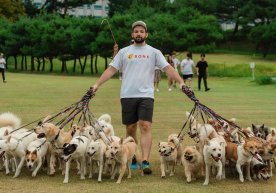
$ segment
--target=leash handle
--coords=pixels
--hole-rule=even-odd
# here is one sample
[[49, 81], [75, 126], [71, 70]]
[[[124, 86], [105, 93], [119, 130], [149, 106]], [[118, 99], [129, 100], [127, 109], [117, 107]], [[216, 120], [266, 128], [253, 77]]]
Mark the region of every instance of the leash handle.
[[196, 103], [199, 103], [199, 100], [196, 98], [194, 93], [191, 89], [191, 87], [190, 89], [187, 85], [183, 85], [181, 89], [183, 93], [185, 93], [188, 97], [189, 98]]

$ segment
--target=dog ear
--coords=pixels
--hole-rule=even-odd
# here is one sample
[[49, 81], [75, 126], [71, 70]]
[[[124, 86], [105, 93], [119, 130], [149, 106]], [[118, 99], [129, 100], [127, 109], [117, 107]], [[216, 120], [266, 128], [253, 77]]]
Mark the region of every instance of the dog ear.
[[8, 136], [5, 142], [8, 143], [10, 143], [11, 137], [12, 136]]
[[171, 147], [171, 151], [174, 151], [175, 148]]
[[30, 151], [28, 150], [26, 150], [26, 155], [29, 155], [30, 153]]
[[264, 125], [263, 123], [260, 127], [260, 128], [264, 129]]
[[120, 139], [120, 144], [123, 144], [123, 138]]
[[272, 129], [271, 134], [273, 136], [275, 136], [276, 134], [275, 129]]
[[158, 147], [160, 147], [160, 141], [158, 144]]
[[255, 125], [253, 123], [252, 126], [253, 131], [255, 131], [257, 129]]
[[8, 136], [9, 133], [7, 129], [6, 129], [4, 133], [4, 136]]
[[33, 152], [33, 154], [37, 155], [37, 151], [36, 148]]

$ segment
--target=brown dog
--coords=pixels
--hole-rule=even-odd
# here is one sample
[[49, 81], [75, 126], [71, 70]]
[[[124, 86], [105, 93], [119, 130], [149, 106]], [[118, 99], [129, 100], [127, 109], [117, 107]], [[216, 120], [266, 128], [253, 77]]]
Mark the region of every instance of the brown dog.
[[246, 178], [250, 181], [252, 181], [250, 174], [250, 163], [254, 155], [256, 155], [258, 152], [258, 145], [255, 140], [249, 139], [245, 139], [245, 143], [241, 145], [237, 145], [237, 144], [231, 142], [227, 142], [226, 151], [226, 159], [227, 159], [235, 163], [236, 163], [236, 168], [239, 174], [239, 178], [241, 182], [244, 182], [244, 179], [243, 174], [241, 168], [241, 166], [246, 165]]
[[[134, 155], [135, 155], [138, 162], [139, 166], [141, 170], [141, 175], [143, 175], [143, 173], [140, 156], [137, 145], [132, 137], [128, 136], [125, 140], [121, 139], [118, 143], [118, 141], [111, 140], [111, 143], [109, 147], [111, 150], [110, 149], [111, 156], [113, 156], [116, 161], [116, 162], [120, 164], [119, 175], [118, 179], [116, 183], [121, 183], [121, 180], [127, 168], [128, 170], [128, 177], [126, 178], [131, 178], [131, 175], [130, 164]], [[117, 168], [116, 166], [115, 170]]]

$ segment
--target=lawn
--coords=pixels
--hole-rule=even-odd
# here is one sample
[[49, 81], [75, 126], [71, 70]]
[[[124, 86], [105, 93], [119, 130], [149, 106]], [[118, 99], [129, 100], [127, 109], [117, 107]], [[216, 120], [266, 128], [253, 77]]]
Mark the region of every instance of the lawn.
[[[157, 148], [158, 142], [166, 140], [167, 136], [172, 133], [178, 133], [186, 119], [185, 112], [191, 110], [193, 103], [182, 93], [178, 89], [168, 92], [166, 85], [167, 81], [163, 78], [160, 87], [160, 92], [155, 94], [155, 104], [153, 126], [153, 143], [151, 157], [150, 161], [153, 168], [153, 175], [141, 177], [138, 171], [134, 171], [132, 179], [123, 178], [121, 185], [118, 185], [113, 181], [104, 176], [103, 182], [99, 184], [95, 178], [82, 181], [77, 177], [74, 167], [70, 174], [69, 184], [63, 185], [63, 177], [59, 173], [52, 177], [48, 176], [43, 172], [40, 172], [36, 178], [32, 178], [30, 172], [24, 169], [18, 179], [13, 179], [12, 176], [6, 176], [2, 170], [0, 173], [0, 192], [33, 192], [37, 193], [52, 192], [130, 192], [176, 192], [195, 193], [204, 191], [208, 193], [218, 192], [222, 193], [226, 192], [267, 193], [273, 192], [276, 185], [276, 178], [275, 176], [267, 182], [263, 181], [259, 181], [240, 183], [237, 176], [231, 176], [227, 175], [227, 179], [223, 181], [216, 181], [212, 177], [209, 186], [202, 186], [204, 179], [202, 178], [190, 184], [186, 184], [183, 167], [178, 166], [175, 176], [164, 179], [160, 179], [159, 158]], [[96, 77], [83, 77], [6, 73], [8, 84], [0, 84], [0, 98], [1, 102], [0, 113], [8, 111], [15, 113], [21, 117], [23, 123], [27, 123], [54, 112], [79, 100], [85, 93], [88, 88], [96, 81]], [[196, 86], [196, 80], [193, 84], [193, 88], [197, 97], [201, 102], [209, 107], [225, 118], [237, 117], [237, 124], [243, 127], [251, 126], [252, 123], [260, 124], [264, 124], [271, 127], [276, 127], [276, 120], [275, 116], [276, 112], [276, 85], [268, 85], [260, 86], [253, 82], [251, 82], [251, 78], [214, 78], [210, 77], [208, 82], [211, 89], [209, 92], [197, 91]], [[112, 120], [117, 136], [125, 137], [125, 132], [124, 127], [121, 123], [121, 118], [119, 96], [120, 80], [114, 78], [101, 87], [94, 98], [90, 101], [90, 108], [96, 117], [100, 116], [103, 113], [108, 113], [112, 116]], [[195, 143], [186, 136], [184, 137], [184, 145], [190, 145]]]

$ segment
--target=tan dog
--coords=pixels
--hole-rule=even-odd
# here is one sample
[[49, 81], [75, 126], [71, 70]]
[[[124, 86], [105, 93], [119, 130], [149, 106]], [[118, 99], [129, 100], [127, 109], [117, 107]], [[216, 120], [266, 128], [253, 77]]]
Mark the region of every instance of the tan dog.
[[176, 134], [172, 134], [168, 136], [168, 142], [170, 142], [174, 143], [175, 147], [176, 145], [177, 153], [177, 164], [180, 165], [182, 163], [183, 149], [182, 143], [183, 139], [183, 137], [178, 137], [178, 135]]
[[[59, 157], [63, 154], [62, 147], [63, 149], [64, 145], [70, 143], [70, 142], [72, 139], [72, 135], [71, 131], [69, 131], [67, 132], [62, 129], [51, 123], [43, 123], [42, 125], [37, 127], [34, 129], [37, 134], [39, 134], [37, 138], [41, 138], [45, 137], [50, 143], [50, 147], [49, 148], [51, 153], [50, 164], [50, 174], [54, 174], [55, 173], [55, 169], [56, 155]], [[63, 168], [63, 173], [64, 171], [64, 166]]]
[[177, 149], [174, 143], [169, 141], [170, 142], [159, 142], [159, 146], [160, 160], [161, 164], [160, 165], [161, 173], [161, 177], [164, 178], [165, 178], [165, 167], [166, 169], [166, 170], [170, 170], [170, 176], [173, 176], [175, 171], [175, 167], [177, 160]]
[[271, 133], [269, 134], [268, 135], [266, 138], [267, 141], [276, 142], [276, 129], [275, 128], [271, 128]]
[[182, 158], [182, 162], [184, 166], [184, 168], [186, 179], [188, 183], [191, 182], [192, 178], [195, 179], [196, 175], [197, 177], [200, 171], [201, 171], [202, 176], [204, 172], [202, 171], [203, 163], [203, 158], [198, 149], [196, 146], [187, 146], [184, 150], [184, 154]]
[[239, 178], [241, 182], [244, 182], [244, 179], [243, 174], [241, 168], [241, 166], [246, 165], [246, 179], [249, 179], [247, 180], [252, 181], [250, 174], [250, 164], [254, 155], [256, 155], [258, 152], [258, 145], [255, 140], [245, 139], [245, 143], [240, 145], [230, 142], [227, 142], [226, 153], [226, 158], [231, 161], [235, 163], [236, 163], [236, 167], [237, 171], [239, 174]]
[[141, 170], [141, 174], [143, 175], [143, 172], [141, 164], [140, 154], [139, 154], [137, 145], [132, 137], [128, 136], [125, 140], [121, 139], [119, 142], [112, 140], [110, 145], [109, 147], [111, 150], [111, 156], [113, 156], [115, 158], [116, 162], [120, 164], [119, 175], [118, 179], [116, 183], [121, 183], [121, 180], [127, 168], [128, 170], [128, 177], [126, 178], [131, 178], [131, 175], [130, 164], [134, 155], [135, 155]]

